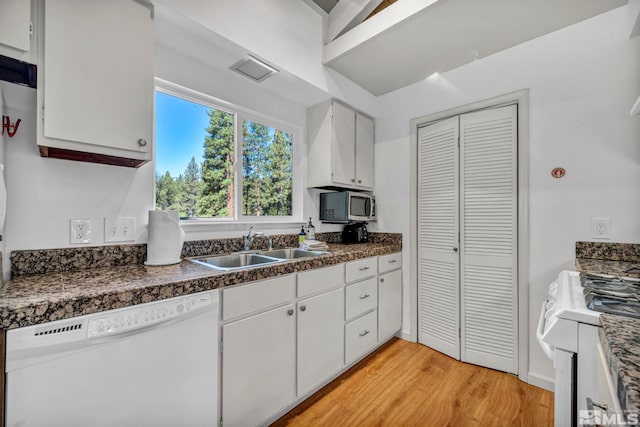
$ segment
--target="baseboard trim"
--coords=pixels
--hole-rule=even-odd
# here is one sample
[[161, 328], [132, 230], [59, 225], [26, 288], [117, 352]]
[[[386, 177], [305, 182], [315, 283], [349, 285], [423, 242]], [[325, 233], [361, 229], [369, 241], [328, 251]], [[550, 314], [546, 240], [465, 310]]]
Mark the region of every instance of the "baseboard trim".
[[413, 342], [417, 342], [416, 340], [412, 339], [412, 337], [410, 333], [403, 331], [401, 331], [396, 334], [396, 337], [398, 337], [406, 341]]
[[528, 372], [528, 383], [535, 386], [545, 389], [552, 392], [554, 391], [554, 381], [552, 378], [532, 372]]

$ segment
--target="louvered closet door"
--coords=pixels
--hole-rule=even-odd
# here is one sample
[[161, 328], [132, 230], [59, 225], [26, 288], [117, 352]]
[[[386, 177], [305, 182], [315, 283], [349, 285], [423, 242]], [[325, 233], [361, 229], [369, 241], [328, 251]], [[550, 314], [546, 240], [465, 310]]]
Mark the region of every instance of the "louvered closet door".
[[458, 142], [459, 126], [457, 117], [449, 119], [418, 129], [418, 266], [419, 342], [460, 360], [459, 318], [459, 275], [458, 238], [459, 225], [458, 216], [459, 179], [458, 160]]
[[461, 213], [461, 284], [462, 360], [468, 362], [511, 373], [518, 372], [517, 266], [517, 110], [515, 105], [460, 115]]

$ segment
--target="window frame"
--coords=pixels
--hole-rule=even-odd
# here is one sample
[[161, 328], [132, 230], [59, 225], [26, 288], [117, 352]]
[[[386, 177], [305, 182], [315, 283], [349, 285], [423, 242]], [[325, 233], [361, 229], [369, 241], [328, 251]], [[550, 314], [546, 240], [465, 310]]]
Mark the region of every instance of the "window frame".
[[[155, 131], [156, 133], [155, 93], [160, 92], [234, 115], [234, 216], [225, 218], [199, 218], [181, 219], [180, 222], [185, 230], [205, 230], [210, 227], [216, 230], [220, 230], [221, 226], [227, 225], [229, 229], [234, 229], [233, 225], [260, 224], [264, 228], [301, 223], [303, 215], [303, 179], [304, 175], [302, 150], [303, 146], [302, 140], [303, 132], [301, 128], [281, 120], [251, 110], [160, 78], [155, 77], [154, 81], [153, 126], [154, 137], [153, 152], [154, 184], [154, 208], [155, 206], [156, 145]], [[292, 214], [288, 216], [246, 216], [242, 214], [242, 155], [243, 125], [244, 121], [252, 121], [291, 134], [292, 150]]]

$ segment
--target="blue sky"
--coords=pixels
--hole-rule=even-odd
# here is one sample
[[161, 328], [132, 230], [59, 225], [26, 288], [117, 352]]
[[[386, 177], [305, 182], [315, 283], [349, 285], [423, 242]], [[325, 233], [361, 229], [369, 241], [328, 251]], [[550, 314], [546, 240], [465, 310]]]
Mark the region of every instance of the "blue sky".
[[183, 173], [192, 156], [196, 156], [196, 161], [200, 164], [202, 160], [204, 138], [209, 121], [207, 112], [210, 108], [171, 96], [161, 92], [156, 92], [156, 172], [163, 175], [168, 171], [173, 178]]

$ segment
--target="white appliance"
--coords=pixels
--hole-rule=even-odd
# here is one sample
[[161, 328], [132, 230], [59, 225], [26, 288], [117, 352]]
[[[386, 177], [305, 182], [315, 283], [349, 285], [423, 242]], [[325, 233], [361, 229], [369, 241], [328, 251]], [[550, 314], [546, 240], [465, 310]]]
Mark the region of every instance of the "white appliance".
[[214, 290], [90, 315], [7, 331], [6, 384], [6, 426], [137, 426], [213, 426], [218, 424], [218, 291]]
[[596, 360], [598, 337], [598, 323], [599, 313], [587, 308], [579, 273], [570, 271], [562, 271], [554, 282], [549, 286], [548, 299], [542, 304], [537, 330], [537, 340], [548, 357], [553, 360], [555, 373], [554, 408], [554, 423], [555, 427], [576, 426], [581, 409], [587, 410], [587, 399], [596, 388]]

